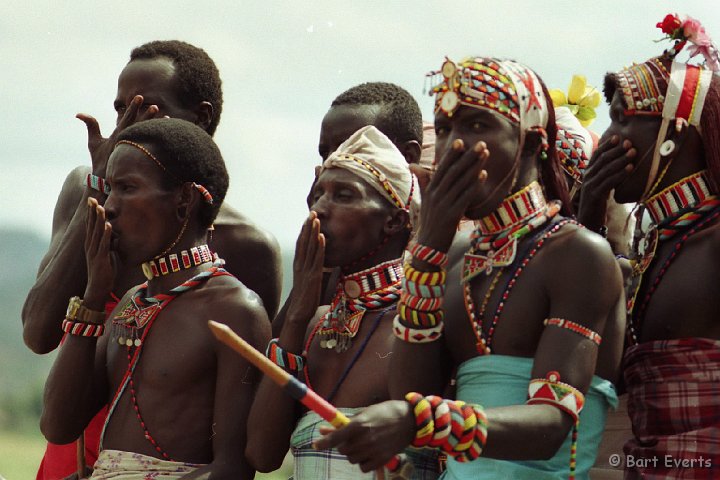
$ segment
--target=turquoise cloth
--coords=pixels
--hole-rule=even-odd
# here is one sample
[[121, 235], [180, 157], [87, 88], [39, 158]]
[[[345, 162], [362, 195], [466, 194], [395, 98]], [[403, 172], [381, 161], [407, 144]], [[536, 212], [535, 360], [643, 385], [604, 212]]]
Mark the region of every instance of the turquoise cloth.
[[[457, 399], [481, 405], [486, 408], [525, 404], [534, 359], [491, 354], [473, 358], [460, 365], [457, 375]], [[449, 458], [442, 480], [519, 479], [543, 480], [548, 479], [568, 479], [569, 471], [571, 433], [553, 458], [542, 461], [506, 461], [482, 458], [466, 463], [460, 463]], [[576, 473], [576, 479], [588, 479], [588, 472], [594, 463], [605, 425], [608, 408], [616, 409], [618, 401], [614, 387], [611, 382], [594, 376], [587, 394], [585, 406], [580, 415]], [[539, 442], [543, 439], [526, 439]]]

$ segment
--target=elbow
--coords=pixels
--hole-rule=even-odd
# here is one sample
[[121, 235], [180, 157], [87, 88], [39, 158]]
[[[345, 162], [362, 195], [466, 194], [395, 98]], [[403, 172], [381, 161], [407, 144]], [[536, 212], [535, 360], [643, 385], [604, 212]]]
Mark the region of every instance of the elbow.
[[[559, 430], [547, 435], [543, 435], [537, 445], [537, 460], [541, 460], [543, 461], [552, 459], [558, 452], [563, 445], [567, 436], [567, 432], [563, 429], [559, 429]], [[565, 431], [565, 435], [561, 434]]]
[[23, 339], [26, 346], [33, 352], [42, 355], [52, 352], [58, 345], [58, 341], [54, 343], [44, 336], [38, 334], [38, 332], [25, 322], [23, 333]]
[[262, 473], [270, 473], [280, 468], [283, 462], [285, 456], [285, 452], [281, 455], [278, 453], [279, 449], [273, 448], [268, 448], [268, 444], [262, 445], [261, 442], [248, 441], [245, 452], [246, 458], [253, 468]]
[[57, 423], [59, 422], [54, 422], [46, 412], [43, 412], [40, 421], [40, 430], [48, 442], [59, 445], [63, 445], [72, 443], [79, 437], [79, 433], [70, 432]]

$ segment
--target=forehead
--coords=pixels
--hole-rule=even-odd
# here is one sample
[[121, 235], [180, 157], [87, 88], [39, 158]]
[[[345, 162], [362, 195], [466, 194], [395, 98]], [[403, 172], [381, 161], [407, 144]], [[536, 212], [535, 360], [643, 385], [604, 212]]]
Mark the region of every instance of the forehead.
[[[119, 178], [131, 175], [142, 177], [159, 182], [164, 174], [158, 165], [143, 152], [137, 148], [131, 145], [121, 143], [115, 147], [108, 161], [107, 172], [108, 178]], [[147, 148], [152, 152], [151, 148], [147, 145], [142, 145]]]
[[149, 59], [139, 59], [129, 62], [122, 71], [118, 79], [118, 99], [129, 101], [134, 95], [169, 97], [178, 98], [175, 80], [175, 67], [170, 59], [163, 57]]
[[327, 168], [323, 170], [318, 178], [317, 184], [329, 184], [333, 183], [353, 185], [357, 186], [360, 188], [370, 187], [362, 178], [343, 168], [336, 168]]
[[382, 107], [376, 104], [374, 105], [340, 105], [331, 107], [322, 120], [320, 135], [320, 142], [326, 144], [338, 145], [348, 138], [359, 129], [365, 126], [374, 124]]

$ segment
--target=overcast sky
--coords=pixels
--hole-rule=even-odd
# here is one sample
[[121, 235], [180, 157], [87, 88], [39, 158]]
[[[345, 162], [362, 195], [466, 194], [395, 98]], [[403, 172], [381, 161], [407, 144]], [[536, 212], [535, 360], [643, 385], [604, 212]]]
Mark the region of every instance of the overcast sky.
[[[2, 187], [0, 191], [0, 226], [27, 227], [49, 238], [54, 203], [66, 174], [75, 166], [89, 163], [84, 125], [73, 117], [79, 111], [97, 116], [105, 136], [114, 126], [113, 102], [119, 75], [133, 47], [155, 39], [180, 39], [204, 48], [218, 65], [223, 82], [225, 102], [221, 122], [215, 137], [226, 159], [232, 183], [226, 200], [277, 236], [283, 246], [292, 246], [306, 212], [305, 197], [319, 159], [316, 148], [321, 119], [335, 96], [351, 86], [367, 81], [389, 81], [403, 86], [417, 97], [426, 119], [432, 120], [432, 98], [423, 94], [424, 74], [439, 67], [445, 55], [455, 59], [472, 54], [513, 58], [533, 67], [550, 87], [566, 89], [574, 73], [586, 74], [589, 82], [600, 87], [604, 73], [660, 53], [668, 45], [652, 43], [663, 35], [654, 25], [670, 12], [686, 13], [701, 20], [711, 36], [720, 37], [720, 11], [716, 1], [512, 1], [418, 2], [366, 1], [175, 1], [75, 1], [71, 2], [4, 0], [0, 6], [0, 105]], [[607, 109], [602, 107], [593, 129], [600, 132], [607, 126]]]

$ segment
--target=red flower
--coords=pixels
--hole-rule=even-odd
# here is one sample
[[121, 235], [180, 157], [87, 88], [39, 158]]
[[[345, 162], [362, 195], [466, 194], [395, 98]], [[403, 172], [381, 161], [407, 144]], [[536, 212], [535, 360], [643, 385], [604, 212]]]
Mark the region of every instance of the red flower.
[[662, 22], [657, 23], [656, 27], [661, 29], [663, 33], [667, 34], [671, 36], [677, 29], [681, 27], [681, 21], [676, 14], [669, 14], [665, 16]]

